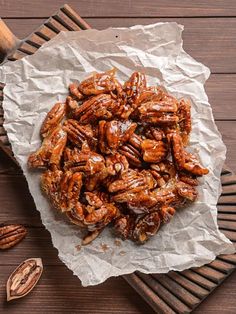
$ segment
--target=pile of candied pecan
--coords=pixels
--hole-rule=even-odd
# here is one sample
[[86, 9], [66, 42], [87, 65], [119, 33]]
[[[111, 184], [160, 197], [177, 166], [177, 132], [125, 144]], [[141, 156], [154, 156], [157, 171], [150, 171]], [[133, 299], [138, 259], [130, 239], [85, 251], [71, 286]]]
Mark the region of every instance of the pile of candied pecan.
[[202, 167], [196, 157], [185, 150], [191, 129], [191, 112], [190, 103], [184, 99], [178, 100], [166, 92], [163, 88], [155, 86], [147, 86], [145, 75], [136, 71], [123, 86], [116, 78], [114, 69], [104, 73], [97, 73], [78, 84], [74, 83], [69, 86], [70, 96], [66, 98], [66, 103], [56, 103], [46, 117], [41, 128], [42, 146], [29, 156], [28, 162], [29, 168], [41, 168], [46, 169], [41, 178], [41, 186], [55, 208], [66, 215], [72, 223], [85, 228], [88, 232], [82, 243], [87, 245], [111, 222], [118, 236], [138, 242], [143, 243], [157, 233], [162, 223], [167, 223], [174, 214], [176, 209], [196, 200], [197, 194], [196, 188], [198, 184], [197, 177], [207, 174], [208, 170]]

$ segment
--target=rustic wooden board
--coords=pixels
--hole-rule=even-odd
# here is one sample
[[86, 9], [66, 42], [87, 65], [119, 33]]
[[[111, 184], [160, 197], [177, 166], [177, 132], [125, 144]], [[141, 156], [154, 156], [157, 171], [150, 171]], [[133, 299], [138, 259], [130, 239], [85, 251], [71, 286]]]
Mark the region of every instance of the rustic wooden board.
[[[187, 16], [232, 16], [236, 15], [236, 2], [233, 0], [211, 0], [205, 1], [197, 0], [193, 1], [185, 0], [180, 1], [172, 0], [160, 0], [156, 1], [150, 0], [136, 0], [124, 1], [110, 0], [109, 3], [104, 0], [70, 0], [70, 4], [74, 9], [78, 10], [79, 14], [84, 17], [133, 17], [140, 16], [157, 17], [178, 16], [182, 17]], [[1, 16], [4, 17], [47, 17], [49, 12], [54, 12], [59, 6], [64, 4], [64, 0], [50, 1], [44, 0], [38, 1], [34, 1], [32, 6], [32, 0], [8, 0], [6, 5], [2, 7]]]
[[[147, 302], [153, 309], [159, 313], [189, 313], [221, 283], [226, 277], [230, 275], [235, 268], [236, 262], [236, 255], [219, 256], [215, 261], [205, 266], [182, 272], [172, 272], [168, 274], [160, 275], [147, 275], [139, 273], [135, 273], [124, 277]], [[21, 245], [14, 248], [14, 255], [9, 251], [4, 252], [2, 267], [9, 268], [9, 264], [15, 265], [20, 262], [22, 249], [27, 257], [38, 254], [46, 260], [47, 271], [53, 270], [53, 266], [61, 266], [63, 271], [67, 271], [56, 257], [57, 253], [48, 240], [49, 238], [48, 232], [44, 229], [38, 219], [38, 214], [35, 210], [32, 198], [27, 192], [28, 189], [24, 179], [21, 175], [12, 174], [14, 175], [0, 178], [0, 183], [6, 190], [15, 189], [16, 193], [23, 193], [29, 195], [28, 198], [21, 200], [26, 203], [21, 204], [21, 208], [27, 208], [28, 215], [10, 208], [13, 204], [6, 198], [2, 197], [3, 205], [4, 210], [0, 212], [0, 219], [6, 217], [6, 213], [10, 213], [8, 222], [18, 221], [29, 227], [29, 236], [23, 241]], [[35, 52], [45, 41], [49, 40], [53, 37], [61, 30], [81, 30], [90, 27], [82, 21], [80, 17], [67, 6], [48, 20], [33, 34], [27, 38], [16, 53], [12, 57], [13, 60]], [[223, 192], [219, 202], [219, 225], [222, 230], [232, 241], [236, 242], [236, 211], [235, 207], [236, 201], [236, 188], [235, 177], [226, 169], [222, 174]], [[3, 141], [2, 149], [7, 150], [10, 155], [10, 147], [3, 129], [0, 127], [0, 136]], [[39, 299], [44, 298], [47, 292], [47, 284], [42, 283], [42, 287], [46, 289], [41, 289]], [[74, 305], [67, 306], [62, 305], [63, 312], [69, 312], [74, 310]], [[91, 313], [94, 307], [90, 307], [83, 312]], [[89, 288], [84, 290], [86, 296], [90, 297]], [[44, 311], [50, 311], [50, 307], [45, 306]], [[0, 112], [0, 124], [2, 121], [2, 112]], [[0, 100], [4, 96], [0, 91]], [[57, 292], [54, 297], [59, 297]], [[45, 244], [41, 248], [41, 242]], [[215, 84], [212, 88], [217, 88]], [[4, 194], [4, 189], [0, 194]]]

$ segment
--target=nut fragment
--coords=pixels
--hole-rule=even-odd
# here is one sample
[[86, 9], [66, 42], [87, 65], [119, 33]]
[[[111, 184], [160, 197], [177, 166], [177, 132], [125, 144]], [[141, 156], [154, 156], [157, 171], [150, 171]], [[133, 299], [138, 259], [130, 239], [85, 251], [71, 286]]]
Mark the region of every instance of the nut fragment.
[[23, 297], [26, 295], [34, 288], [38, 281], [41, 276], [43, 269], [42, 261], [41, 258], [30, 258], [21, 263], [14, 271], [10, 276], [7, 282], [6, 288], [7, 290], [7, 301]]
[[9, 224], [11, 225], [7, 225], [0, 227], [0, 249], [6, 249], [10, 248], [14, 246], [18, 243], [26, 236], [27, 232], [26, 228], [24, 226], [15, 224]]

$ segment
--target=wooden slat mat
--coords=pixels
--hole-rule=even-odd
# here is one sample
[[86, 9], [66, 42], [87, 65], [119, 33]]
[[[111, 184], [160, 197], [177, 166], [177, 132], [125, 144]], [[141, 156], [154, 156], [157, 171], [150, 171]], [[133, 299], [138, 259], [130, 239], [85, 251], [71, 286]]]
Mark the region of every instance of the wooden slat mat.
[[[211, 263], [202, 267], [186, 270], [182, 272], [170, 272], [167, 274], [156, 274], [148, 275], [139, 273], [123, 276], [128, 283], [139, 293], [156, 312], [161, 313], [189, 313], [198, 305], [228, 276], [233, 272], [236, 267], [236, 254], [232, 255], [222, 255], [218, 257]], [[91, 28], [80, 16], [67, 5], [65, 5], [55, 14], [46, 21], [32, 34], [24, 40], [18, 49], [8, 60], [16, 60], [28, 55], [33, 54], [42, 44], [51, 39], [61, 31], [71, 31], [75, 30], [79, 31]], [[229, 170], [225, 168], [222, 173], [221, 179], [223, 188], [222, 194], [218, 203], [218, 223], [221, 230], [231, 241], [236, 242], [236, 176], [232, 174]], [[3, 111], [2, 107], [3, 93], [3, 84], [0, 83], [0, 149], [4, 152], [15, 162], [7, 136], [3, 126]]]

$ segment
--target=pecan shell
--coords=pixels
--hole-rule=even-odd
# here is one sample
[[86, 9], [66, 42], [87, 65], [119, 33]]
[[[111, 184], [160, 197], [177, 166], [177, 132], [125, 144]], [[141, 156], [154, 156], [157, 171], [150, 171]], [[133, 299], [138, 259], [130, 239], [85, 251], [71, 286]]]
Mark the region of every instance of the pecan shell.
[[24, 226], [15, 224], [10, 224], [12, 225], [7, 225], [0, 227], [0, 249], [6, 249], [10, 248], [14, 246], [18, 243], [26, 236], [27, 232], [26, 228]]
[[7, 301], [23, 297], [29, 293], [34, 287], [38, 281], [41, 276], [43, 269], [42, 261], [41, 258], [30, 258], [21, 263], [13, 272], [10, 276], [7, 282], [6, 288], [7, 292]]

